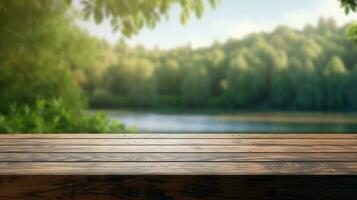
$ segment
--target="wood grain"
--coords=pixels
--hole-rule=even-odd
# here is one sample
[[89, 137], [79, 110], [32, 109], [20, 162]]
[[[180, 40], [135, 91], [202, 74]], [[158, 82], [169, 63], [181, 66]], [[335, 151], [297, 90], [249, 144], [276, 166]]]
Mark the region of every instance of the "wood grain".
[[357, 179], [353, 176], [0, 176], [0, 200], [12, 200], [16, 199], [25, 200], [37, 200], [41, 199], [48, 200], [66, 199], [71, 200], [179, 200], [236, 200], [240, 199], [245, 200], [273, 200], [282, 199], [289, 200], [293, 199], [302, 200], [353, 200], [357, 199], [357, 189], [356, 191]]
[[234, 145], [238, 146], [251, 145], [260, 145], [299, 146], [307, 146], [311, 145], [318, 146], [357, 146], [357, 139], [327, 139], [323, 138], [315, 139], [297, 139], [293, 138], [287, 139], [283, 138], [275, 139], [238, 139], [234, 138], [230, 139], [221, 139], [223, 138], [209, 139], [188, 138], [182, 139], [90, 139], [86, 138], [80, 139], [59, 139], [56, 138], [52, 139], [1, 139], [0, 146], [20, 146], [24, 145], [29, 146], [89, 146], [134, 146], [138, 145], [159, 146], [171, 145], [172, 146], [198, 146], [202, 145], [207, 146], [230, 146]]
[[236, 199], [263, 199], [267, 200], [280, 199], [320, 199], [353, 200], [357, 199], [357, 135], [349, 134], [160, 134], [16, 134], [0, 135], [0, 200], [17, 199], [28, 200], [47, 199], [83, 199], [90, 200], [94, 199], [153, 200], [180, 200], [215, 199], [219, 200]]
[[307, 175], [311, 174], [320, 175], [357, 175], [357, 162], [273, 162], [0, 162], [0, 175], [84, 175], [173, 175], [171, 174], [180, 175]]
[[0, 153], [0, 162], [201, 162], [205, 161], [210, 162], [229, 162], [252, 161], [273, 161], [282, 162], [286, 161], [301, 162], [317, 162], [321, 161], [330, 162], [343, 162], [357, 161], [357, 153], [288, 153], [283, 153]]
[[85, 134], [41, 134], [35, 135], [12, 134], [8, 135], [0, 135], [0, 174], [5, 175], [36, 175], [40, 174], [45, 175], [55, 174], [64, 175], [129, 175], [242, 175], [246, 174], [251, 175], [313, 174], [357, 174], [357, 138], [351, 134], [330, 134], [326, 135], [308, 134], [255, 134], [251, 135], [243, 134], [174, 134], [170, 135], [158, 134], [102, 134], [93, 135]]
[[287, 139], [291, 138], [300, 139], [316, 139], [320, 138], [325, 139], [357, 139], [357, 134], [341, 134], [321, 133], [317, 134], [301, 133], [287, 133], [281, 134], [277, 133], [271, 134], [273, 133], [243, 133], [237, 134], [233, 133], [229, 134], [225, 133], [211, 133], [207, 134], [201, 133], [184, 133], [176, 134], [172, 133], [148, 134], [143, 133], [129, 134], [89, 134], [84, 133], [76, 134], [69, 134], [63, 133], [61, 134], [0, 134], [0, 139], [5, 139], [16, 138], [25, 139], [38, 138], [42, 139], [67, 138], [73, 139], [78, 138], [78, 139], [87, 138], [95, 138], [99, 139], [114, 138], [123, 138], [156, 139], [163, 139], [167, 138], [171, 139], [190, 138], [190, 139], [195, 138], [201, 139], [203, 138], [214, 139], [218, 138], [229, 139], [235, 138], [240, 139], [256, 139], [260, 138], [271, 139], [277, 139], [282, 138]]
[[273, 153], [282, 152], [280, 153], [291, 152], [303, 152], [307, 153], [316, 152], [332, 153], [341, 152], [346, 152], [353, 153], [357, 152], [357, 146], [282, 146], [278, 145], [262, 146], [255, 145], [247, 146], [107, 146], [109, 145], [103, 146], [40, 146], [0, 146], [0, 152], [16, 152], [20, 153], [37, 152], [68, 152], [81, 153], [86, 152], [90, 153], [95, 152], [159, 152], [226, 152], [256, 152], [265, 153], [269, 152]]

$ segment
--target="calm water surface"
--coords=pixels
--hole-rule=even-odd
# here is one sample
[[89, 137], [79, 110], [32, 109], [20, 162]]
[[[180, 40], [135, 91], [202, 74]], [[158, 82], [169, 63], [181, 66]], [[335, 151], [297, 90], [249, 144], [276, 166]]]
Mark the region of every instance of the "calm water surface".
[[246, 132], [250, 133], [257, 132], [307, 132], [330, 133], [342, 132], [357, 133], [357, 114], [329, 113], [257, 113], [235, 114], [166, 114], [151, 112], [112, 111], [100, 111], [107, 114], [112, 120], [119, 120], [124, 123], [127, 127], [135, 128], [139, 132]]

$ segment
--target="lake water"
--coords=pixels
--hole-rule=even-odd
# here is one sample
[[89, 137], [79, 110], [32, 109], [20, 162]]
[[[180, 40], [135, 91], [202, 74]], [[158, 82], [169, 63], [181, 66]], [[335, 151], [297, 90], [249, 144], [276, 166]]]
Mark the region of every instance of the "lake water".
[[281, 113], [276, 112], [272, 113], [267, 112], [259, 113], [220, 114], [173, 114], [150, 112], [116, 111], [100, 111], [107, 114], [112, 120], [119, 120], [124, 123], [127, 127], [135, 128], [139, 132], [199, 132], [240, 132], [244, 133], [267, 132], [281, 132], [286, 133], [301, 132], [322, 133], [357, 132], [357, 114], [331, 113], [291, 113], [287, 112]]

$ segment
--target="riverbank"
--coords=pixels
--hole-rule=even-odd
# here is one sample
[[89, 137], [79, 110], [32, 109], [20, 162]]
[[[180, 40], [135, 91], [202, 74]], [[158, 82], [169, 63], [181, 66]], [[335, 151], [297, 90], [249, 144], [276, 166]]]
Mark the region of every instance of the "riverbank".
[[216, 112], [212, 110], [207, 110], [199, 112], [198, 110], [187, 112], [176, 112], [165, 110], [165, 112], [152, 110], [89, 110], [88, 113], [104, 112], [111, 120], [118, 120], [124, 123], [127, 127], [134, 128], [139, 132], [195, 132], [199, 133], [204, 132], [233, 132], [246, 133], [265, 132], [304, 133], [312, 132], [319, 133], [328, 133], [357, 132], [357, 113], [339, 113], [293, 112], [251, 112], [233, 112], [227, 113], [222, 111]]
[[243, 110], [237, 111], [218, 109], [188, 109], [166, 108], [161, 109], [90, 109], [89, 112], [103, 112], [109, 114], [117, 113], [126, 114], [151, 114], [174, 115], [191, 115], [195, 116], [206, 115], [214, 118], [228, 120], [251, 121], [264, 122], [287, 123], [349, 123], [353, 124], [357, 123], [357, 112], [324, 112], [302, 111], [261, 111]]

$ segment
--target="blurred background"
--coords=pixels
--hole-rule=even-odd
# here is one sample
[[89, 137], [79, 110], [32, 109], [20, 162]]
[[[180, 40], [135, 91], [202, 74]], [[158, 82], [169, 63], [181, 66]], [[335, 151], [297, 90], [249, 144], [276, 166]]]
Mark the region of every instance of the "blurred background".
[[262, 1], [258, 0], [168, 1], [106, 1], [86, 0], [60, 1], [56, 0], [10, 1], [0, 0], [0, 132], [6, 133], [17, 132], [39, 133], [54, 132], [237, 132], [245, 133], [258, 132], [314, 132], [318, 133], [341, 132], [357, 132], [357, 59], [356, 30], [353, 25], [357, 17], [355, 13], [347, 13], [348, 7], [353, 11], [353, 1], [325, 0], [278, 0]]

